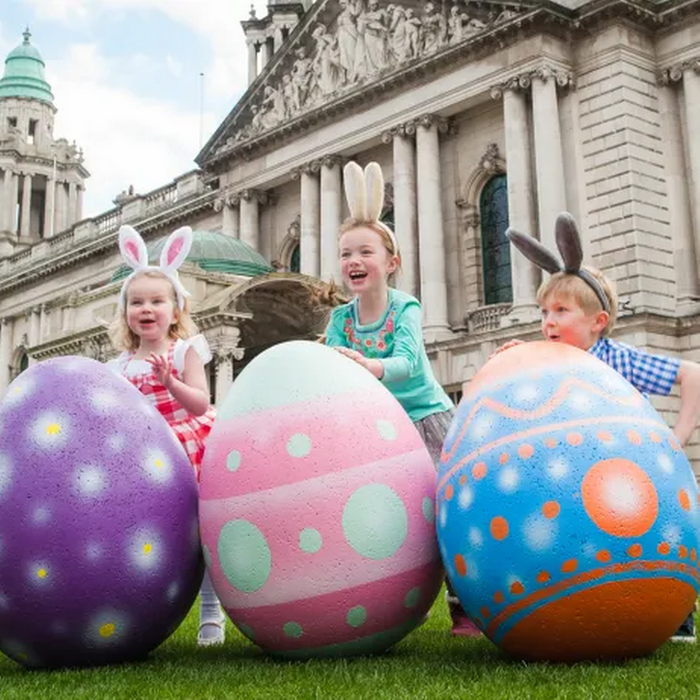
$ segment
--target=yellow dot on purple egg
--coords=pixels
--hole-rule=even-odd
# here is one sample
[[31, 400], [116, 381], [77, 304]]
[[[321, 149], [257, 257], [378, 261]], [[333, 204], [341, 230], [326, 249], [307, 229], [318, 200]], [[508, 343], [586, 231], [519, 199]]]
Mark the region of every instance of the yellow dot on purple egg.
[[116, 628], [114, 623], [107, 623], [102, 625], [99, 629], [99, 633], [101, 637], [106, 638], [111, 637], [114, 633]]
[[145, 543], [143, 546], [143, 550], [144, 554], [150, 554], [153, 548], [151, 543]]
[[46, 569], [42, 567], [43, 568], [38, 569], [36, 573], [39, 578], [43, 579], [47, 577], [48, 576], [48, 572]]
[[158, 468], [162, 468], [163, 466], [163, 462], [161, 459], [157, 458], [156, 458], [154, 463], [157, 469]]
[[52, 423], [47, 426], [46, 431], [47, 435], [58, 435], [61, 431], [61, 426], [57, 423]]

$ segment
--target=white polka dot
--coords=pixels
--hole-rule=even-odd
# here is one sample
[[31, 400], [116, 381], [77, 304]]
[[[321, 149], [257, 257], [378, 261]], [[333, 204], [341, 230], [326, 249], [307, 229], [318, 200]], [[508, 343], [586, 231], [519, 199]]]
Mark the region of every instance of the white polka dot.
[[668, 542], [672, 546], [677, 546], [681, 544], [682, 538], [682, 533], [681, 528], [677, 525], [667, 525], [663, 531], [663, 539]]
[[180, 592], [180, 586], [178, 582], [174, 580], [168, 587], [166, 591], [166, 598], [170, 603], [174, 602], [177, 598]]
[[160, 484], [166, 484], [171, 482], [173, 478], [173, 469], [172, 464], [168, 456], [160, 450], [152, 449], [145, 452], [141, 466], [150, 481]]
[[669, 456], [664, 453], [660, 453], [657, 458], [657, 463], [663, 472], [667, 474], [672, 474], [674, 471], [674, 467], [673, 462]]
[[598, 553], [599, 549], [593, 542], [588, 542], [584, 544], [582, 549], [585, 556], [594, 557]]
[[29, 429], [32, 442], [38, 446], [45, 449], [51, 449], [63, 447], [69, 440], [71, 436], [71, 422], [67, 415], [54, 410], [49, 410], [41, 413], [32, 423]]
[[122, 404], [120, 397], [116, 392], [106, 389], [95, 389], [90, 395], [89, 399], [91, 404], [98, 414], [106, 414], [114, 411], [119, 408]]
[[470, 545], [475, 548], [480, 548], [483, 543], [483, 534], [479, 529], [475, 527], [470, 527], [468, 537]]
[[80, 496], [91, 497], [97, 496], [103, 492], [107, 486], [107, 478], [106, 474], [102, 468], [96, 465], [84, 465], [77, 468], [73, 476], [74, 489]]
[[36, 380], [25, 375], [21, 376], [11, 383], [3, 399], [4, 406], [13, 407], [22, 403], [32, 395], [36, 386]]
[[521, 384], [515, 390], [513, 396], [514, 400], [520, 404], [533, 402], [539, 398], [540, 392], [537, 386], [533, 384]]
[[34, 509], [32, 513], [32, 520], [35, 525], [44, 525], [48, 523], [51, 519], [51, 512], [49, 508], [45, 506], [41, 506]]
[[162, 563], [164, 554], [161, 538], [155, 531], [146, 528], [142, 528], [130, 540], [127, 553], [130, 562], [137, 569], [144, 572], [153, 572], [159, 569]]
[[312, 446], [312, 442], [308, 435], [301, 433], [297, 433], [290, 437], [287, 443], [287, 451], [289, 455], [298, 458], [302, 458], [306, 456], [310, 453]]
[[471, 505], [474, 499], [474, 494], [473, 489], [469, 486], [465, 486], [460, 489], [457, 500], [460, 508], [464, 510], [468, 509]]
[[480, 440], [485, 439], [493, 429], [495, 424], [494, 417], [490, 415], [482, 414], [474, 419], [469, 429], [470, 434], [473, 439]]
[[444, 529], [446, 525], [447, 521], [447, 507], [443, 505], [439, 510], [439, 515], [438, 519], [440, 527]]
[[539, 553], [550, 549], [555, 540], [557, 530], [557, 526], [554, 522], [539, 515], [535, 514], [526, 519], [523, 525], [523, 535], [525, 542], [529, 549]]
[[116, 452], [121, 452], [124, 448], [126, 444], [126, 440], [124, 435], [115, 433], [107, 438], [107, 446], [111, 451]]
[[380, 436], [387, 441], [392, 441], [396, 440], [397, 436], [397, 431], [395, 427], [392, 422], [388, 420], [381, 419], [376, 422], [376, 426]]
[[125, 641], [129, 631], [129, 617], [124, 613], [111, 609], [105, 609], [95, 613], [91, 618], [86, 629], [85, 636], [87, 643], [91, 646], [108, 647], [117, 645]]
[[585, 412], [590, 411], [593, 406], [590, 396], [581, 392], [572, 392], [568, 398], [568, 404], [574, 409], [580, 412]]
[[480, 579], [480, 571], [478, 566], [475, 561], [471, 559], [466, 560], [467, 571], [466, 578], [474, 583]]
[[100, 543], [94, 542], [89, 542], [86, 546], [85, 551], [85, 555], [87, 560], [91, 562], [95, 562], [101, 559], [103, 555], [103, 547]]
[[4, 453], [0, 453], [0, 500], [7, 491], [8, 491], [12, 481], [13, 471], [12, 462], [9, 456]]
[[52, 570], [51, 566], [45, 561], [34, 561], [27, 566], [25, 572], [26, 577], [30, 585], [35, 588], [42, 588], [49, 587], [52, 585], [55, 574]]
[[602, 499], [605, 504], [611, 511], [630, 517], [634, 517], [642, 508], [645, 501], [645, 494], [637, 484], [629, 481], [624, 475], [611, 475], [602, 483]]
[[517, 469], [513, 467], [504, 467], [498, 474], [497, 481], [499, 489], [504, 493], [512, 493], [517, 490], [520, 479]]
[[568, 462], [562, 458], [555, 458], [549, 462], [546, 468], [549, 476], [555, 480], [562, 480], [569, 472], [570, 468]]

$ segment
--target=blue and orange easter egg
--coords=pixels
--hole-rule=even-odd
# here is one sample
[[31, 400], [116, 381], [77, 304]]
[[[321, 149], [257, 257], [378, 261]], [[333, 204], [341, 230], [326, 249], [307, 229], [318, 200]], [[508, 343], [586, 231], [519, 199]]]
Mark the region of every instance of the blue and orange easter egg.
[[649, 654], [670, 637], [694, 606], [700, 581], [698, 488], [690, 465], [670, 429], [648, 401], [618, 373], [589, 354], [567, 345], [541, 342], [516, 346], [493, 357], [467, 386], [444, 445], [437, 486], [437, 535], [449, 578], [463, 606], [489, 638], [501, 649], [521, 659], [563, 661], [624, 658]]
[[297, 658], [378, 652], [399, 641], [422, 621], [439, 591], [444, 575], [435, 533], [434, 504], [436, 473], [430, 457], [410, 419], [393, 396], [367, 370], [324, 345], [304, 340], [279, 344], [256, 356], [236, 379], [220, 409], [208, 441], [200, 482], [200, 528], [207, 564], [215, 590], [232, 621], [253, 642], [269, 653]]

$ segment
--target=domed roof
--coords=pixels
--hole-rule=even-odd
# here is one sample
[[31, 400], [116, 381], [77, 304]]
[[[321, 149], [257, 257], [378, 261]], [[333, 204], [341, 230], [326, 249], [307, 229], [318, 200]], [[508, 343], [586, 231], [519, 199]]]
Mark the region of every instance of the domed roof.
[[44, 70], [45, 64], [38, 50], [29, 43], [31, 35], [28, 29], [23, 34], [23, 43], [10, 52], [5, 61], [5, 71], [0, 83], [0, 99], [11, 97], [21, 97], [39, 100], [53, 105], [53, 97], [49, 83], [45, 79]]
[[[193, 244], [185, 262], [195, 264], [203, 270], [213, 272], [220, 272], [251, 277], [270, 273], [274, 270], [261, 255], [247, 244], [225, 233], [196, 230], [193, 233]], [[150, 264], [158, 264], [160, 255], [168, 236], [166, 236], [147, 245]], [[131, 270], [124, 264], [113, 275], [112, 282], [126, 277]]]

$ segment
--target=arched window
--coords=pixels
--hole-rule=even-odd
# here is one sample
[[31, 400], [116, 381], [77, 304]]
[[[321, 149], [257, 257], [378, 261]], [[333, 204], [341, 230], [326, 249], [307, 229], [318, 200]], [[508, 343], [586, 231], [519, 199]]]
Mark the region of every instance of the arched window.
[[484, 303], [488, 305], [512, 302], [511, 258], [510, 245], [505, 233], [509, 223], [506, 175], [497, 175], [490, 179], [483, 189], [480, 198], [482, 255], [484, 290]]
[[290, 272], [299, 273], [300, 271], [300, 247], [298, 243], [294, 248], [291, 255], [289, 268]]

